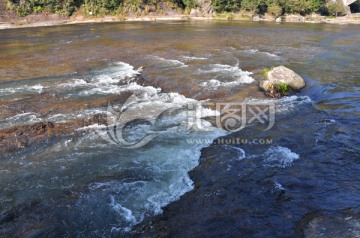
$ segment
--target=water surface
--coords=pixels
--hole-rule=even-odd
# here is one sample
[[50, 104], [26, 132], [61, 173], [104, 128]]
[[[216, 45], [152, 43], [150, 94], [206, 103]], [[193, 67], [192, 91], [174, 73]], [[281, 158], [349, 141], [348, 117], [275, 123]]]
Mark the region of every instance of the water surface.
[[[214, 234], [223, 235], [226, 228], [230, 235], [275, 237], [285, 233], [291, 237], [296, 235], [296, 224], [308, 214], [317, 210], [338, 212], [347, 209], [357, 213], [360, 204], [359, 185], [360, 73], [359, 64], [360, 26], [249, 23], [239, 22], [191, 22], [108, 23], [0, 30], [0, 128], [4, 129], [46, 121], [57, 123], [71, 123], [88, 120], [99, 114], [107, 115], [109, 101], [117, 110], [132, 92], [146, 93], [137, 102], [138, 109], [161, 108], [177, 108], [161, 116], [155, 128], [163, 133], [143, 147], [130, 150], [108, 143], [96, 133], [97, 124], [38, 142], [20, 150], [0, 155], [0, 205], [2, 217], [0, 234], [22, 236], [36, 232], [42, 235], [73, 237], [104, 237], [128, 235], [134, 225], [146, 218], [161, 213], [164, 206], [180, 198], [183, 194], [197, 188], [189, 195], [194, 206], [185, 197], [176, 203], [186, 208], [169, 216], [167, 224], [171, 235], [171, 228], [178, 225], [184, 229], [174, 235]], [[214, 127], [210, 133], [186, 129], [188, 103], [240, 102], [276, 103], [277, 110], [275, 127], [263, 133], [261, 125], [255, 125], [237, 133], [230, 133]], [[257, 87], [260, 72], [265, 68], [284, 64], [305, 78], [307, 86], [302, 92], [290, 97], [269, 101]], [[218, 145], [211, 142], [221, 136], [248, 138], [272, 138], [272, 145]], [[130, 136], [138, 137], [154, 129], [143, 124], [130, 127]], [[215, 167], [199, 164], [199, 157], [213, 158]], [[223, 201], [216, 206], [212, 200], [206, 205], [209, 196], [218, 193]], [[233, 207], [241, 207], [243, 212], [227, 217]], [[209, 206], [224, 210], [220, 215], [208, 210]], [[205, 139], [200, 143], [189, 143], [189, 139]], [[196, 167], [191, 179], [187, 173]], [[204, 224], [215, 230], [205, 229]]]

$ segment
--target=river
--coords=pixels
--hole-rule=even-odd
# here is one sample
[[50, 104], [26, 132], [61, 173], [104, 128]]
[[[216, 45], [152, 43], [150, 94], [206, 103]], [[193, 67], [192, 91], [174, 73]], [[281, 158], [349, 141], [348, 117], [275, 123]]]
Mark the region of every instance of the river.
[[[0, 156], [0, 237], [122, 237], [132, 235], [186, 237], [295, 237], [318, 233], [316, 226], [325, 227], [331, 235], [347, 226], [350, 237], [359, 234], [360, 184], [360, 26], [319, 24], [282, 24], [227, 21], [177, 21], [173, 22], [103, 23], [0, 30], [0, 127], [3, 152]], [[274, 123], [269, 130], [259, 119], [239, 131], [230, 131], [215, 125], [216, 107], [228, 103], [254, 106], [258, 105], [275, 107]], [[294, 95], [278, 99], [269, 99], [257, 88], [263, 69], [283, 64], [301, 75], [306, 81], [307, 87]], [[201, 114], [197, 121], [201, 128], [190, 128], [192, 113], [198, 109]], [[124, 134], [118, 135], [119, 129], [111, 125], [124, 119]], [[154, 227], [148, 228], [149, 221]]]

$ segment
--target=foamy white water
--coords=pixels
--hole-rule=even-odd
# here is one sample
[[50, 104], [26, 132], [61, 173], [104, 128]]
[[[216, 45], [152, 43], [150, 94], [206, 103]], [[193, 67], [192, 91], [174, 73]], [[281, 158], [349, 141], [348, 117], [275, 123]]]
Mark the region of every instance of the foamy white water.
[[0, 121], [0, 129], [3, 129], [8, 128], [13, 126], [22, 125], [26, 125], [31, 124], [42, 121], [39, 114], [31, 112], [27, 113], [21, 113], [14, 116]]
[[168, 59], [157, 56], [151, 56], [151, 58], [155, 59], [161, 63], [163, 67], [172, 68], [178, 68], [189, 67], [183, 62], [178, 60], [172, 59]]
[[270, 167], [275, 167], [284, 168], [288, 167], [292, 165], [294, 161], [300, 159], [300, 156], [289, 149], [285, 147], [277, 146], [273, 146], [268, 149], [264, 154], [264, 165]]
[[[77, 208], [85, 215], [91, 212], [94, 216], [101, 216], [96, 211], [90, 211], [90, 204], [96, 203], [104, 209], [110, 212], [109, 217], [116, 217], [117, 221], [106, 233], [118, 233], [129, 232], [134, 225], [140, 222], [147, 216], [161, 213], [164, 206], [178, 199], [185, 193], [193, 189], [193, 183], [189, 177], [188, 172], [197, 166], [201, 149], [207, 146], [216, 138], [226, 134], [223, 130], [212, 127], [210, 123], [203, 121], [203, 126], [208, 127], [209, 131], [199, 131], [187, 128], [188, 112], [188, 104], [196, 104], [201, 103], [177, 93], [163, 93], [161, 89], [150, 86], [142, 86], [134, 82], [119, 84], [124, 80], [135, 76], [140, 72], [124, 63], [117, 68], [126, 72], [112, 72], [108, 74], [104, 71], [88, 80], [76, 79], [72, 83], [59, 85], [60, 88], [79, 88], [78, 95], [90, 95], [108, 93], [118, 94], [120, 92], [129, 91], [135, 94], [123, 105], [111, 105], [114, 111], [109, 112], [107, 108], [90, 109], [83, 111], [61, 114], [50, 115], [46, 119], [51, 121], [64, 122], [68, 120], [79, 118], [86, 118], [99, 113], [107, 115], [112, 114], [108, 118], [110, 123], [116, 123], [119, 118], [128, 112], [143, 112], [143, 114], [130, 114], [131, 116], [138, 115], [148, 115], [146, 119], [150, 120], [154, 109], [166, 112], [154, 125], [132, 125], [126, 140], [139, 140], [147, 133], [156, 131], [157, 135], [151, 142], [151, 146], [146, 146], [136, 150], [129, 150], [110, 143], [101, 137], [107, 135], [107, 128], [102, 125], [95, 124], [78, 129], [78, 133], [83, 133], [82, 137], [75, 140], [61, 141], [49, 149], [54, 157], [66, 150], [68, 155], [64, 158], [55, 159], [54, 163], [66, 162], [67, 166], [61, 168], [64, 172], [79, 163], [87, 164], [87, 160], [105, 157], [113, 162], [104, 170], [110, 173], [125, 171], [129, 173], [139, 173], [140, 178], [132, 178], [130, 182], [115, 179], [110, 181], [89, 183], [89, 192], [79, 198]], [[198, 138], [208, 139], [207, 143], [189, 145], [187, 139]], [[202, 117], [218, 115], [216, 111], [204, 107]], [[239, 159], [243, 155], [239, 149]], [[102, 167], [107, 164], [104, 160]], [[177, 109], [175, 112], [170, 109]], [[117, 115], [120, 110], [121, 114]]]
[[257, 49], [250, 49], [248, 50], [243, 50], [244, 53], [253, 54], [260, 54], [271, 57], [275, 58], [279, 58], [281, 57], [277, 55], [269, 52], [260, 51]]
[[202, 57], [188, 56], [182, 56], [183, 59], [188, 60], [206, 60], [209, 58]]
[[[198, 104], [198, 101], [173, 92], [164, 93], [161, 88], [140, 85], [131, 80], [141, 72], [127, 63], [119, 62], [104, 70], [98, 71], [88, 79], [71, 79], [56, 86], [66, 94], [74, 96], [86, 96], [108, 94], [118, 94], [122, 92], [133, 92], [134, 96], [123, 105], [111, 105], [114, 111], [109, 112], [109, 108], [96, 108], [64, 114], [56, 114], [47, 116], [44, 120], [59, 122], [65, 122], [74, 119], [88, 118], [96, 114], [112, 115], [108, 117], [110, 127], [96, 124], [77, 129], [77, 133], [82, 133], [82, 137], [72, 140], [61, 140], [47, 151], [56, 159], [47, 162], [46, 166], [57, 166], [61, 164], [60, 170], [64, 173], [68, 173], [78, 166], [83, 166], [85, 171], [91, 159], [99, 162], [98, 174], [129, 174], [129, 179], [111, 179], [105, 182], [94, 182], [88, 184], [89, 192], [82, 194], [79, 198], [73, 212], [84, 214], [79, 219], [86, 220], [90, 214], [101, 217], [103, 211], [107, 211], [109, 217], [115, 217], [117, 222], [104, 233], [108, 234], [113, 233], [120, 234], [131, 231], [132, 227], [142, 221], [145, 217], [161, 213], [164, 206], [178, 199], [185, 193], [192, 190], [194, 185], [187, 173], [198, 165], [201, 149], [210, 145], [215, 139], [228, 133], [212, 126], [209, 122], [203, 121], [202, 125], [211, 130], [204, 131], [187, 128], [188, 118], [188, 104]], [[127, 134], [126, 139], [132, 141], [140, 140], [148, 133], [156, 133], [154, 139], [140, 149], [129, 150], [103, 139], [108, 135], [108, 128], [113, 129], [120, 117], [126, 115], [127, 109], [137, 113], [129, 115], [148, 115], [147, 120], [156, 119], [151, 117], [156, 109], [166, 113], [156, 123], [150, 124], [131, 125], [131, 129]], [[255, 81], [250, 77], [251, 72], [243, 71], [237, 66], [213, 64], [200, 72], [206, 74], [217, 74], [231, 79], [223, 82], [220, 78], [206, 81], [203, 87], [231, 87]], [[296, 158], [296, 154], [281, 147], [276, 147], [266, 152], [269, 158], [265, 163], [269, 166], [282, 167], [290, 166]], [[307, 102], [312, 100], [295, 96], [277, 100], [277, 103], [285, 104], [288, 109], [294, 104]], [[242, 160], [246, 158], [246, 154], [243, 149], [231, 146], [236, 156], [236, 160]], [[183, 62], [163, 59], [156, 59], [171, 67], [183, 67]], [[216, 111], [206, 108], [202, 108], [202, 117], [220, 115]], [[31, 114], [23, 115], [29, 121], [42, 120]], [[40, 160], [30, 166], [42, 168], [44, 165]], [[206, 143], [188, 143], [190, 139], [202, 140]], [[9, 121], [16, 122], [16, 118], [11, 117]], [[102, 208], [92, 210], [93, 206]], [[66, 157], [61, 156], [66, 150]], [[70, 189], [75, 185], [68, 184]], [[54, 183], [59, 180], [54, 178]], [[97, 226], [93, 224], [95, 231]], [[173, 111], [168, 109], [178, 109]]]
[[212, 64], [214, 65], [210, 65], [209, 69], [202, 69], [198, 70], [199, 73], [204, 74], [215, 74], [225, 79], [222, 80], [214, 78], [207, 81], [201, 82], [200, 86], [212, 89], [216, 89], [219, 87], [231, 87], [240, 85], [245, 84], [253, 83], [255, 80], [249, 75], [253, 74], [250, 72], [241, 70], [238, 66], [234, 66], [221, 64]]
[[297, 111], [301, 105], [312, 104], [314, 103], [310, 97], [308, 96], [301, 96], [293, 95], [291, 96], [286, 96], [279, 99], [262, 99], [250, 98], [245, 100], [244, 103], [253, 104], [262, 104], [266, 105], [270, 103], [275, 104], [276, 108], [276, 113], [288, 113], [293, 111]]
[[39, 84], [38, 84], [36, 85], [25, 85], [17, 87], [10, 87], [0, 88], [0, 96], [6, 96], [20, 93], [25, 94], [32, 94], [36, 93], [37, 94], [42, 92], [44, 88], [45, 87]]

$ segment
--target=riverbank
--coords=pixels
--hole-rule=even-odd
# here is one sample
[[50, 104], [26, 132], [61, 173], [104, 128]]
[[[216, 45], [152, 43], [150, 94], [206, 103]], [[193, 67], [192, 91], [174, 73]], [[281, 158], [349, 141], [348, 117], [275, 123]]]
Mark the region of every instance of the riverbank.
[[0, 22], [0, 30], [4, 29], [22, 28], [31, 27], [51, 26], [62, 25], [79, 24], [92, 23], [115, 22], [136, 22], [159, 21], [185, 21], [183, 20], [198, 21], [223, 20], [232, 21], [244, 21], [267, 22], [290, 23], [310, 23], [314, 24], [318, 23], [323, 24], [360, 24], [360, 14], [352, 14], [352, 16], [336, 17], [330, 17], [315, 15], [310, 16], [292, 15], [288, 15], [277, 18], [267, 15], [255, 15], [255, 16], [235, 14], [214, 16], [210, 15], [206, 16], [180, 15], [171, 15], [148, 16], [132, 17], [120, 18], [117, 16], [91, 17], [86, 17], [82, 16], [73, 18], [65, 18], [54, 14], [47, 16], [39, 15], [35, 15], [31, 17], [23, 18], [19, 18], [13, 21]]
[[[91, 18], [84, 18], [86, 17], [71, 19], [58, 19], [58, 18], [46, 20], [33, 21], [29, 21], [23, 20], [25, 21], [5, 22], [0, 22], [0, 29], [18, 28], [35, 27], [47, 26], [66, 25], [76, 24], [91, 23], [114, 22], [122, 22], [143, 21], [141, 22], [150, 21], [171, 21], [188, 20], [189, 18], [184, 15], [179, 15], [177, 16], [167, 16], [145, 17], [131, 17], [124, 19], [120, 19], [115, 16], [110, 16]], [[205, 19], [210, 19], [209, 17]], [[204, 19], [206, 18], [201, 18]]]

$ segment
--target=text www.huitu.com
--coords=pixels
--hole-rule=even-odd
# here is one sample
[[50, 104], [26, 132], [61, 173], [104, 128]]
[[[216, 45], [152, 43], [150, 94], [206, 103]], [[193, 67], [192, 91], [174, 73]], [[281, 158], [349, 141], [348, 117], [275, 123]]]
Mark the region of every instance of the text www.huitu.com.
[[188, 139], [186, 140], [188, 144], [210, 144], [212, 143], [220, 145], [224, 144], [231, 145], [247, 144], [260, 145], [269, 145], [273, 143], [273, 139], [269, 138], [223, 138], [219, 138], [214, 140], [203, 138], [191, 138], [193, 139]]

